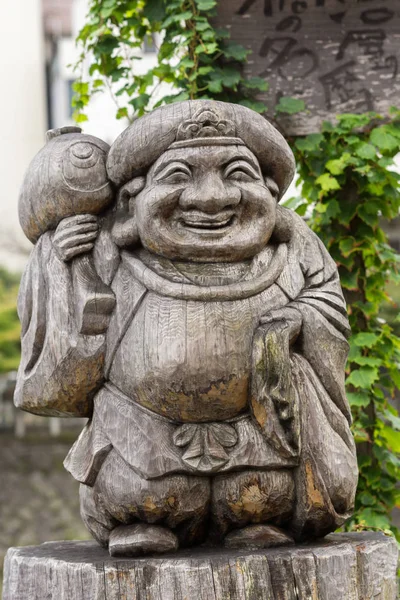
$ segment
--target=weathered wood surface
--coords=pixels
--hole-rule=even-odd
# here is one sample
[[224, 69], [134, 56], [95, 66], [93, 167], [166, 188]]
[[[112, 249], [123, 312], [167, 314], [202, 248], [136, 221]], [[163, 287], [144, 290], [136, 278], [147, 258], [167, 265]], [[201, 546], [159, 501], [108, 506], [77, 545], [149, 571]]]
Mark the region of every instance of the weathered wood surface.
[[244, 70], [246, 75], [261, 77], [269, 83], [269, 90], [259, 97], [266, 102], [272, 115], [280, 96], [293, 96], [304, 100], [308, 108], [307, 112], [284, 118], [280, 115], [278, 119], [286, 134], [299, 135], [319, 131], [322, 120], [332, 120], [337, 113], [360, 112], [371, 110], [387, 112], [391, 105], [396, 105], [400, 89], [399, 61], [400, 57], [400, 13], [398, 0], [370, 0], [363, 2], [352, 0], [219, 0], [216, 25], [229, 28], [232, 40], [251, 50]]
[[92, 542], [52, 542], [35, 547], [9, 549], [6, 560], [3, 600], [225, 600], [396, 600], [396, 588], [397, 546], [394, 540], [379, 533], [331, 534], [324, 540], [308, 545], [253, 552], [249, 551], [201, 549], [165, 555], [161, 558], [123, 559], [110, 558], [107, 552]]
[[336, 265], [318, 238], [297, 214], [277, 204], [294, 174], [294, 157], [285, 139], [265, 118], [243, 106], [206, 100], [178, 102], [158, 109], [131, 124], [110, 147], [78, 132], [58, 130], [30, 165], [21, 194], [20, 213], [24, 233], [37, 241], [20, 288], [19, 313], [22, 323], [22, 355], [15, 396], [17, 406], [37, 414], [90, 417], [88, 423], [63, 464], [81, 484], [81, 516], [96, 540], [113, 554], [127, 556], [198, 545], [206, 541], [244, 548], [267, 548], [289, 540], [298, 542], [318, 538], [338, 528], [351, 515], [357, 483], [357, 461], [344, 385], [349, 326]]

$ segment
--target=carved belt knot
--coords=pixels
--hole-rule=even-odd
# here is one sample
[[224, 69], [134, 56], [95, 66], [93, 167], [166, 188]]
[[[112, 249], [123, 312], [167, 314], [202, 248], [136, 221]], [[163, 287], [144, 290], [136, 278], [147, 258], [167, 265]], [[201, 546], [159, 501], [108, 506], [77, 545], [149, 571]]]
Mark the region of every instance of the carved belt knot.
[[182, 457], [183, 462], [199, 471], [205, 472], [218, 470], [229, 461], [229, 457], [225, 449], [236, 445], [238, 437], [235, 428], [231, 425], [221, 423], [185, 424], [178, 427], [173, 436], [173, 440], [175, 445], [182, 448], [187, 447]]

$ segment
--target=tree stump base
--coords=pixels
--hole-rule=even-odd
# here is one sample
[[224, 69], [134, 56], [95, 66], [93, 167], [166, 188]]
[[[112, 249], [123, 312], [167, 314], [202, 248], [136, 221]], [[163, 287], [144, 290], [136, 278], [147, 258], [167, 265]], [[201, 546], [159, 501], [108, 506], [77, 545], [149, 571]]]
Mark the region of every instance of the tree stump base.
[[332, 534], [315, 543], [264, 550], [250, 551], [229, 550], [220, 548], [202, 548], [194, 550], [182, 550], [175, 554], [131, 559], [114, 559], [93, 541], [81, 542], [49, 542], [37, 547], [11, 548], [6, 556], [3, 600], [243, 600], [396, 600], [396, 574], [398, 555], [395, 540], [380, 533]]

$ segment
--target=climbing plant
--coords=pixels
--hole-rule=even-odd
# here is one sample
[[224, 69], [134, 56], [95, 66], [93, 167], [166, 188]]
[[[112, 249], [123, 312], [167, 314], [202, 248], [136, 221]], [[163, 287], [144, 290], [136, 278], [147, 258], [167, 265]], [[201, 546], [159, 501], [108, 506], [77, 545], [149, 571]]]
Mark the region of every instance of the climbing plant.
[[[85, 108], [92, 96], [105, 88], [109, 90], [116, 104], [116, 117], [132, 119], [159, 105], [192, 98], [210, 98], [240, 103], [260, 112], [265, 112], [266, 106], [254, 98], [256, 93], [267, 90], [267, 82], [257, 77], [247, 79], [242, 76], [240, 67], [245, 61], [249, 51], [231, 40], [227, 31], [213, 28], [211, 21], [217, 2], [213, 0], [98, 0], [92, 0], [87, 22], [80, 32], [77, 39], [81, 49], [80, 57], [75, 67], [79, 76], [74, 85], [76, 94], [73, 100], [76, 122], [86, 121]], [[161, 40], [157, 49], [157, 63], [143, 73], [140, 64], [142, 57], [140, 50], [148, 42], [156, 44]], [[161, 85], [168, 84], [167, 89]]]
[[[400, 150], [400, 112], [394, 108], [388, 118], [372, 113], [361, 115], [340, 115], [334, 124], [324, 123], [321, 132], [291, 140], [297, 162], [301, 196], [285, 203], [301, 214], [310, 213], [309, 223], [322, 239], [338, 265], [347, 301], [352, 332], [347, 373], [347, 390], [354, 418], [353, 429], [358, 448], [360, 475], [355, 514], [348, 523], [348, 528], [367, 527], [396, 531], [390, 521], [390, 513], [400, 498], [395, 482], [400, 478], [400, 418], [391, 402], [396, 390], [400, 388], [400, 339], [395, 335], [391, 326], [379, 317], [381, 303], [390, 301], [385, 290], [388, 280], [400, 282], [399, 257], [390, 247], [381, 225], [381, 218], [392, 219], [398, 215], [400, 205], [399, 176], [393, 169], [393, 158]], [[116, 117], [132, 120], [159, 105], [190, 98], [209, 98], [241, 103], [263, 114], [268, 108], [256, 98], [269, 85], [259, 78], [246, 79], [241, 70], [250, 52], [229, 38], [229, 32], [212, 27], [212, 20], [217, 4], [217, 0], [91, 0], [87, 21], [78, 36], [81, 54], [76, 66], [78, 78], [75, 84], [75, 118], [78, 123], [86, 120], [85, 110], [92, 96], [107, 88], [116, 102]], [[159, 41], [156, 64], [144, 72], [140, 65], [141, 55], [139, 51], [149, 39]], [[274, 113], [294, 113], [305, 108], [302, 100], [282, 97]]]
[[354, 419], [353, 430], [358, 447], [360, 475], [355, 514], [347, 527], [367, 526], [385, 529], [390, 529], [390, 513], [400, 500], [400, 492], [395, 488], [400, 476], [400, 417], [391, 402], [396, 390], [400, 388], [400, 338], [395, 335], [393, 328], [379, 316], [382, 303], [391, 302], [385, 290], [389, 281], [400, 282], [400, 256], [390, 246], [381, 225], [382, 218], [392, 219], [398, 216], [400, 206], [399, 175], [394, 169], [393, 159], [400, 150], [400, 110], [392, 109], [389, 119], [372, 112], [361, 115], [345, 114], [338, 116], [336, 124], [324, 123], [321, 132], [293, 140], [292, 146], [296, 156], [301, 197], [287, 202], [303, 215], [311, 204], [313, 208], [309, 224], [320, 237], [337, 263], [347, 302], [352, 333], [347, 371], [347, 395], [351, 405]]
[[16, 306], [19, 278], [19, 276], [9, 272], [0, 266], [0, 373], [4, 373], [9, 371], [18, 369], [20, 358], [20, 324], [18, 318]]

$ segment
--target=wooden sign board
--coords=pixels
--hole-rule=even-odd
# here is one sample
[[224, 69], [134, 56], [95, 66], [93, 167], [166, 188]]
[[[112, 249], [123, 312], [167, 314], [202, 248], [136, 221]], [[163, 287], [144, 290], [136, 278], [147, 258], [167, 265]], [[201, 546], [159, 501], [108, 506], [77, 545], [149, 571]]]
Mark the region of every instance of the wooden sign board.
[[280, 96], [291, 96], [305, 100], [308, 112], [278, 119], [286, 134], [300, 135], [318, 131], [322, 120], [332, 120], [336, 114], [347, 112], [362, 112], [373, 110], [385, 113], [391, 105], [399, 105], [400, 85], [400, 0], [219, 0], [217, 24], [230, 30], [232, 40], [251, 50], [245, 69], [246, 76], [260, 76], [269, 82], [269, 91], [259, 98], [268, 104], [271, 116]]

